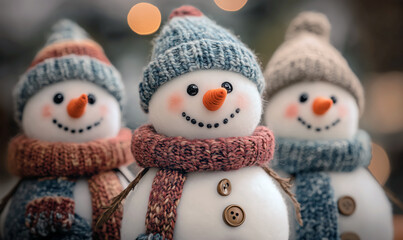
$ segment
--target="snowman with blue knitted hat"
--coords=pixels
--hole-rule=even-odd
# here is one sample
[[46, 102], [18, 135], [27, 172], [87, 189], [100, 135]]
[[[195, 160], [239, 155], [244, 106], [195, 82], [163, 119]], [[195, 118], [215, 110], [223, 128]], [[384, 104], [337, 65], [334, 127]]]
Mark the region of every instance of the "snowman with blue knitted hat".
[[131, 130], [121, 127], [121, 110], [124, 98], [124, 87], [119, 73], [109, 61], [100, 45], [91, 39], [83, 29], [70, 20], [61, 20], [53, 26], [51, 34], [44, 48], [40, 50], [27, 70], [21, 77], [14, 90], [15, 116], [17, 122], [21, 125], [23, 133], [10, 140], [7, 159], [10, 172], [21, 178], [19, 183], [1, 204], [0, 231], [3, 239], [120, 239], [120, 226], [124, 209], [119, 209], [110, 220], [107, 227], [94, 229], [95, 221], [103, 211], [102, 207], [108, 204], [112, 198], [126, 187], [132, 176], [123, 166], [134, 162], [130, 149]]
[[293, 239], [393, 239], [391, 206], [382, 188], [367, 169], [371, 159], [371, 140], [366, 132], [358, 129], [358, 121], [364, 107], [363, 87], [339, 52], [329, 43], [330, 23], [323, 14], [312, 12], [303, 12], [293, 20], [288, 28], [285, 41], [274, 53], [265, 70], [267, 105], [265, 109], [264, 120], [265, 124], [272, 128], [277, 139], [277, 147], [272, 167], [295, 177], [295, 190], [297, 198], [301, 205], [301, 212], [304, 225], [291, 227]]
[[133, 134], [132, 151], [138, 164], [144, 169], [126, 190], [116, 198], [114, 203], [106, 212], [105, 217], [125, 196], [122, 239], [222, 239], [288, 239], [289, 230], [287, 209], [277, 182], [289, 193], [289, 183], [280, 178], [270, 169], [265, 167], [272, 157], [274, 149], [274, 139], [270, 130], [265, 127], [258, 127], [262, 110], [261, 93], [264, 88], [264, 79], [258, 63], [253, 53], [232, 34], [212, 21], [195, 8], [190, 6], [184, 6], [173, 11], [168, 22], [156, 39], [151, 61], [145, 69], [143, 80], [140, 84], [141, 107], [149, 114], [150, 124], [139, 127]]

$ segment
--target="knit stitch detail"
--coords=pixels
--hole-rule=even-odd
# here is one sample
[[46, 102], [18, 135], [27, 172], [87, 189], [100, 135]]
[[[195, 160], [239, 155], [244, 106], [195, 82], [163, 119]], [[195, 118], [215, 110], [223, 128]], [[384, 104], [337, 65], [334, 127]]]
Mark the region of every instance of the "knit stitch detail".
[[359, 130], [352, 139], [344, 140], [298, 140], [278, 137], [276, 140], [277, 146], [272, 165], [273, 167], [278, 168], [290, 174], [296, 174], [304, 172], [312, 172], [329, 171], [346, 172], [353, 171], [358, 166], [368, 166], [371, 159], [371, 141], [369, 136], [364, 130]]
[[161, 169], [157, 173], [153, 182], [149, 198], [148, 209], [146, 217], [146, 223], [147, 233], [157, 234], [160, 233], [163, 239], [172, 240], [173, 238], [173, 234], [176, 221], [177, 210], [180, 200], [186, 178], [185, 173], [177, 171]]
[[98, 44], [91, 40], [81, 42], [71, 41], [67, 41], [53, 44], [41, 50], [37, 55], [29, 67], [29, 69], [49, 58], [53, 58], [66, 56], [72, 54], [79, 56], [88, 56], [97, 59], [106, 64], [111, 65], [110, 61], [108, 59], [105, 55], [102, 49]]
[[138, 240], [164, 240], [164, 238], [159, 234], [141, 234], [135, 239]]
[[54, 83], [62, 82], [68, 80], [80, 80], [94, 83], [108, 91], [118, 102], [121, 108], [123, 107], [124, 95], [124, 87], [119, 72], [112, 66], [104, 63], [94, 58], [87, 56], [68, 55], [58, 58], [53, 58], [47, 59], [33, 67], [21, 77], [15, 88], [13, 93], [15, 113], [15, 117], [18, 123], [22, 120], [22, 115], [25, 105], [30, 98], [43, 88]]
[[133, 157], [130, 151], [130, 145], [131, 131], [128, 129], [122, 129], [117, 137], [108, 139], [104, 139], [83, 143], [62, 143], [44, 142], [21, 135], [14, 137], [10, 142], [8, 148], [8, 158], [7, 158], [9, 170], [15, 175], [23, 177], [42, 177], [53, 176], [57, 177], [64, 176], [79, 176], [96, 174], [96, 173], [110, 170], [117, 167], [128, 164], [134, 161]]
[[181, 137], [168, 137], [158, 134], [151, 125], [144, 125], [135, 130], [132, 141], [132, 152], [139, 166], [146, 168], [159, 168], [152, 185], [146, 218], [146, 234], [140, 235], [137, 239], [159, 239], [158, 234], [164, 239], [173, 239], [174, 230], [177, 214], [176, 210], [179, 203], [186, 177], [186, 172], [205, 171], [228, 171], [250, 166], [262, 166], [268, 164], [273, 155], [274, 147], [274, 137], [271, 131], [265, 127], [261, 126], [257, 127], [252, 136], [209, 139], [195, 139], [191, 140]]
[[236, 36], [206, 17], [202, 15], [200, 16], [178, 16], [174, 17], [165, 25], [160, 34], [155, 40], [151, 61], [144, 71], [143, 80], [139, 86], [141, 106], [146, 113], [148, 112], [148, 106], [152, 96], [160, 86], [177, 77], [187, 73], [199, 70], [221, 70], [235, 72], [241, 74], [256, 84], [258, 91], [262, 93], [264, 86], [264, 78], [258, 60], [252, 51], [243, 44]]
[[95, 228], [95, 224], [103, 212], [104, 211], [103, 207], [109, 205], [113, 198], [119, 194], [123, 189], [123, 188], [118, 177], [114, 171], [110, 171], [106, 172], [100, 173], [91, 177], [88, 182], [91, 195], [92, 207], [92, 217], [93, 239], [103, 239], [116, 240], [121, 239], [120, 233], [121, 223], [123, 216], [123, 207], [121, 204], [119, 207], [109, 219], [106, 224], [99, 228]]
[[369, 136], [365, 131], [359, 130], [353, 138], [348, 140], [299, 140], [283, 138], [277, 138], [277, 146], [276, 153], [272, 162], [274, 168], [282, 170], [290, 174], [295, 175], [296, 193], [297, 200], [301, 205], [301, 213], [304, 226], [297, 225], [297, 239], [304, 240], [302, 239], [323, 240], [321, 239], [336, 240], [340, 239], [338, 225], [338, 210], [333, 190], [328, 172], [349, 172], [361, 167], [369, 166], [371, 158], [371, 141]]
[[26, 208], [25, 217], [25, 224], [30, 230], [31, 234], [35, 235], [44, 236], [48, 236], [50, 233], [60, 231], [65, 232], [71, 229], [72, 225], [74, 221], [74, 210], [75, 204], [73, 199], [65, 197], [55, 196], [44, 196], [46, 197], [37, 198], [28, 203]]
[[258, 126], [252, 136], [209, 139], [196, 139], [190, 140], [183, 137], [167, 137], [156, 132], [152, 125], [143, 125], [134, 131], [132, 141], [132, 151], [135, 159], [140, 167], [150, 167], [177, 170], [186, 172], [205, 171], [223, 171], [236, 170], [244, 167], [257, 165], [262, 166], [266, 164], [272, 159], [274, 150], [274, 137], [271, 131], [267, 128], [263, 126]]

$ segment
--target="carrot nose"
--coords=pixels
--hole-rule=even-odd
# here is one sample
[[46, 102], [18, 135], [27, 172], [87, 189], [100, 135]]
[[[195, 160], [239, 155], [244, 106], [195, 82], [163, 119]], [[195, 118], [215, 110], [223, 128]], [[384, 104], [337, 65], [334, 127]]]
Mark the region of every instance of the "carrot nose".
[[227, 95], [227, 92], [225, 88], [220, 88], [216, 89], [213, 89], [209, 90], [204, 94], [203, 99], [203, 103], [206, 108], [211, 111], [215, 111], [219, 109], [223, 104]]
[[88, 104], [88, 98], [86, 94], [82, 94], [80, 97], [70, 100], [70, 101], [67, 106], [67, 111], [71, 118], [79, 118], [85, 113], [87, 102]]
[[312, 107], [313, 108], [313, 112], [317, 115], [322, 115], [326, 113], [331, 107], [333, 104], [333, 102], [330, 98], [318, 97], [314, 100]]

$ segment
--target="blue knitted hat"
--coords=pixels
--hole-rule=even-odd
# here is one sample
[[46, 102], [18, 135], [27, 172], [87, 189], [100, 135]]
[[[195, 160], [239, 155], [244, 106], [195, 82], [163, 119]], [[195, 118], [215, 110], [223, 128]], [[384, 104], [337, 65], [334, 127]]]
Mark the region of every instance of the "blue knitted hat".
[[80, 27], [75, 23], [69, 20], [61, 20], [52, 27], [52, 32], [44, 48], [39, 51], [28, 69], [21, 77], [15, 88], [13, 93], [15, 109], [15, 119], [19, 124], [22, 119], [22, 115], [25, 105], [30, 98], [43, 88], [54, 83], [70, 80], [78, 80], [87, 81], [99, 85], [115, 97], [122, 109], [124, 97], [124, 86], [119, 73], [105, 55], [101, 46], [89, 38], [88, 34]]
[[148, 65], [144, 71], [143, 80], [139, 86], [141, 106], [146, 113], [148, 112], [148, 106], [152, 96], [161, 85], [179, 76], [193, 71], [215, 69], [236, 72], [241, 74], [255, 83], [260, 93], [264, 88], [264, 80], [260, 66], [253, 52], [248, 48], [235, 36], [205, 16], [197, 9], [191, 6], [182, 6], [172, 12], [169, 18], [169, 22], [163, 27], [159, 36], [155, 39], [151, 62]]

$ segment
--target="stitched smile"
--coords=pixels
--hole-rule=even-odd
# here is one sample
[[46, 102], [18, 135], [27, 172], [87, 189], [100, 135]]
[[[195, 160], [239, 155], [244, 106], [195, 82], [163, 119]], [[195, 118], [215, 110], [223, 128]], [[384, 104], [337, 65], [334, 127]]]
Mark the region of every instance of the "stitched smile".
[[103, 118], [100, 118], [100, 120], [94, 123], [83, 128], [79, 128], [77, 129], [71, 128], [65, 125], [64, 125], [58, 121], [56, 120], [58, 119], [53, 119], [52, 122], [60, 129], [66, 131], [64, 132], [69, 132], [72, 134], [78, 133], [82, 133], [85, 131], [90, 131], [91, 129], [96, 127], [100, 125], [103, 120]]
[[[200, 128], [203, 128], [205, 126], [209, 129], [213, 128], [211, 127], [218, 128], [220, 125], [221, 124], [217, 122], [215, 123], [208, 123], [206, 124], [191, 117], [184, 112], [182, 112], [182, 117], [186, 119], [186, 121], [187, 121], [195, 125], [197, 124]], [[232, 112], [229, 116], [229, 118], [224, 118], [222, 121], [223, 124], [227, 124], [229, 121], [229, 119], [233, 118], [238, 114], [240, 113], [240, 108], [237, 108], [233, 114]]]
[[297, 120], [308, 129], [313, 129], [317, 132], [321, 132], [323, 130], [328, 130], [333, 127], [337, 125], [340, 121], [340, 119], [339, 118], [335, 120], [335, 121], [328, 125], [327, 125], [324, 127], [323, 128], [319, 127], [313, 128], [311, 124], [306, 121], [301, 117], [298, 117]]

